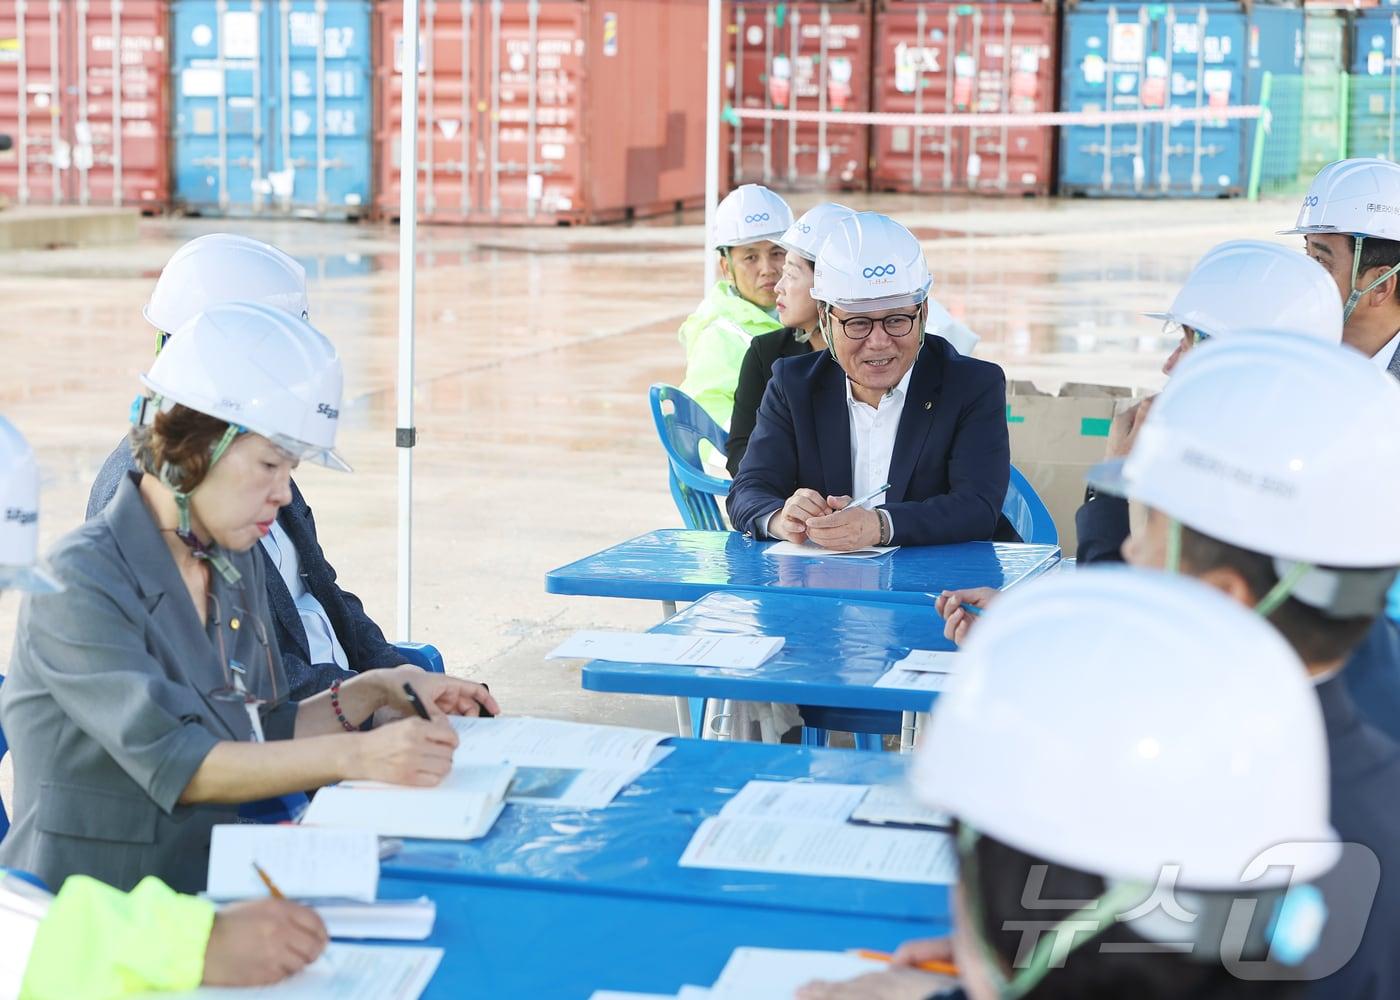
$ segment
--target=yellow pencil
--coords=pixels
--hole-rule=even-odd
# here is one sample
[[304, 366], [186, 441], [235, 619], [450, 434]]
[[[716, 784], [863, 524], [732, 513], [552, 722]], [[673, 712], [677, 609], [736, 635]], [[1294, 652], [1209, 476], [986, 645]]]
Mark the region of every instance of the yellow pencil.
[[[912, 968], [951, 977], [959, 976], [957, 968], [953, 963], [936, 960], [912, 964]], [[860, 949], [854, 952], [858, 957], [885, 962], [892, 962], [894, 958], [892, 954], [877, 951]]]
[[282, 892], [263, 869], [256, 862], [252, 862], [252, 866], [257, 874], [268, 890], [272, 898], [282, 900], [286, 898]]

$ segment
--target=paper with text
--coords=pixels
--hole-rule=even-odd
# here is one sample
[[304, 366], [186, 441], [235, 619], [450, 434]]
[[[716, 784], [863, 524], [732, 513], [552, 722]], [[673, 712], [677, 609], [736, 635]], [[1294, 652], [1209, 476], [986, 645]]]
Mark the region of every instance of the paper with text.
[[442, 958], [443, 949], [433, 948], [338, 944], [332, 942], [317, 961], [299, 973], [277, 984], [265, 987], [233, 988], [204, 987], [184, 994], [150, 994], [166, 1000], [220, 1000], [362, 1000], [418, 1000], [432, 978]]
[[292, 899], [334, 898], [372, 902], [376, 898], [379, 875], [379, 845], [373, 832], [350, 829], [324, 829], [296, 826], [247, 824], [230, 824], [213, 826], [209, 858], [207, 893], [212, 900], [236, 900], [267, 897], [270, 893], [253, 866], [258, 864], [284, 895]]
[[814, 823], [801, 821], [765, 821], [749, 818], [733, 819], [720, 816], [706, 819], [693, 836], [679, 863], [681, 867], [693, 867], [934, 884], [951, 884], [956, 878], [955, 855], [950, 837], [942, 833], [845, 824]]
[[850, 815], [852, 821], [868, 823], [935, 828], [947, 828], [951, 826], [951, 816], [945, 812], [926, 806], [914, 799], [905, 785], [876, 785], [870, 787], [860, 803]]
[[777, 781], [751, 780], [721, 808], [720, 815], [729, 818], [751, 817], [763, 820], [802, 820], [833, 823], [844, 823], [870, 790], [870, 786], [821, 782]]
[[583, 631], [575, 634], [547, 655], [547, 659], [570, 658], [601, 660], [611, 662], [660, 664], [739, 669], [756, 669], [776, 654], [784, 644], [783, 637], [719, 635], [679, 635], [652, 633], [624, 633], [597, 631]]
[[710, 993], [713, 1000], [788, 1000], [804, 985], [814, 980], [844, 981], [872, 972], [886, 971], [890, 968], [886, 963], [843, 952], [795, 950], [741, 947], [735, 949]]
[[915, 649], [893, 666], [907, 671], [922, 672], [953, 673], [957, 668], [960, 654], [952, 651], [939, 651]]
[[905, 690], [943, 692], [953, 680], [954, 674], [926, 671], [906, 670], [896, 666], [891, 668], [878, 678], [872, 687], [879, 688], [891, 688]]

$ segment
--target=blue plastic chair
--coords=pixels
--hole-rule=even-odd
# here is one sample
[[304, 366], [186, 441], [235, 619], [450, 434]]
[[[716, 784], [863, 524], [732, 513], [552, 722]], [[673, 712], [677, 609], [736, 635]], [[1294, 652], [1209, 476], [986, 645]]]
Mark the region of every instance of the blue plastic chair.
[[[2, 802], [0, 802], [0, 840], [7, 833], [10, 826], [10, 821]], [[3, 730], [0, 730], [0, 759], [1, 761], [8, 752], [8, 743], [4, 735]], [[0, 684], [3, 684], [3, 677], [0, 677]]]
[[1010, 482], [1001, 512], [1016, 530], [1023, 542], [1039, 544], [1058, 544], [1058, 531], [1049, 510], [1022, 473], [1013, 466], [1010, 470]]
[[661, 383], [650, 386], [650, 405], [657, 432], [668, 459], [670, 490], [685, 525], [688, 529], [725, 531], [729, 528], [716, 498], [726, 496], [731, 482], [705, 472], [699, 444], [707, 440], [721, 455], [726, 452], [728, 434], [693, 399], [676, 387]]
[[[309, 804], [309, 797], [303, 793], [291, 793], [286, 795], [242, 804], [239, 809], [239, 818], [249, 822], [271, 824], [297, 821]], [[444, 661], [438, 649], [430, 644], [414, 643], [396, 643], [396, 647], [409, 663], [432, 673], [445, 673]], [[3, 736], [0, 734], [0, 757], [3, 757]], [[8, 829], [8, 819], [4, 827]], [[0, 809], [0, 818], [4, 810]]]

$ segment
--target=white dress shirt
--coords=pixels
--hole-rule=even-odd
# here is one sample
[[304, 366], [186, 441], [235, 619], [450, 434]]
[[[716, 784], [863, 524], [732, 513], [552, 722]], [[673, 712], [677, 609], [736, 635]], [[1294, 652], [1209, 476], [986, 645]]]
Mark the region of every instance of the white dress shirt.
[[1400, 349], [1400, 331], [1371, 358], [1373, 362], [1381, 371], [1389, 372], [1389, 367], [1396, 354]]
[[[845, 380], [845, 386], [850, 432], [852, 471], [852, 497], [862, 497], [888, 482], [894, 447], [913, 369], [912, 364], [897, 385], [886, 392], [878, 407], [873, 407], [855, 398], [849, 376]], [[762, 522], [763, 537], [773, 537], [770, 528], [772, 519], [781, 513], [781, 507]], [[878, 511], [892, 537], [894, 530], [892, 519], [887, 511]], [[880, 493], [868, 505], [872, 510], [885, 502], [885, 493]]]
[[348, 656], [335, 634], [334, 629], [323, 606], [307, 588], [301, 575], [299, 557], [291, 540], [277, 521], [273, 521], [269, 534], [260, 540], [276, 566], [298, 610], [306, 634], [311, 664], [333, 662], [342, 669], [349, 670]]

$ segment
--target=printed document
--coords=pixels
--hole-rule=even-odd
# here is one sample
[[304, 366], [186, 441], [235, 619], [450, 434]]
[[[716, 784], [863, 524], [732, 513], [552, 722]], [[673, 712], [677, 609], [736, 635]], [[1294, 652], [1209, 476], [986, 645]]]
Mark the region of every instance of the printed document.
[[685, 635], [580, 631], [547, 655], [547, 659], [571, 658], [604, 660], [610, 662], [660, 664], [743, 669], [757, 668], [775, 655], [785, 645], [782, 637], [720, 635], [713, 634]]
[[397, 900], [369, 903], [335, 900], [313, 900], [308, 902], [324, 922], [331, 938], [338, 939], [424, 940], [430, 936], [435, 922], [436, 910], [435, 904], [427, 895], [414, 900]]
[[872, 789], [869, 785], [816, 782], [751, 780], [721, 808], [720, 816], [731, 818], [750, 817], [763, 820], [797, 820], [844, 823]]
[[408, 1000], [418, 1000], [432, 978], [443, 955], [441, 948], [358, 945], [331, 943], [319, 959], [301, 972], [275, 985], [264, 987], [232, 988], [205, 987], [183, 994], [149, 994], [150, 1000], [248, 1000]]
[[904, 785], [875, 785], [869, 787], [861, 802], [849, 816], [853, 822], [884, 825], [923, 827], [945, 829], [951, 826], [951, 818], [948, 814], [924, 805], [916, 800]]
[[324, 829], [296, 826], [245, 824], [213, 826], [208, 869], [207, 894], [211, 899], [225, 901], [268, 897], [269, 891], [253, 867], [257, 864], [289, 899], [333, 898], [366, 902], [376, 899], [379, 876], [379, 841], [373, 832], [351, 829]]
[[722, 815], [706, 819], [693, 836], [679, 863], [683, 867], [692, 867], [950, 885], [956, 879], [956, 861], [951, 839], [943, 833], [801, 820], [763, 820], [749, 817], [731, 818]]
[[904, 658], [896, 663], [895, 667], [908, 671], [923, 672], [952, 673], [957, 669], [959, 653], [951, 651], [939, 651], [914, 649]]
[[954, 674], [919, 670], [907, 670], [895, 665], [878, 678], [872, 687], [879, 688], [891, 688], [905, 690], [939, 692], [944, 691], [953, 679]]
[[807, 557], [847, 559], [866, 559], [879, 557], [898, 550], [899, 546], [872, 546], [850, 551], [832, 551], [809, 541], [799, 544], [786, 541], [780, 541], [765, 547], [764, 554], [770, 556]]
[[813, 980], [845, 981], [871, 972], [887, 971], [889, 964], [843, 952], [796, 950], [741, 947], [735, 949], [710, 992], [711, 1000], [772, 1000], [792, 997], [800, 987]]

